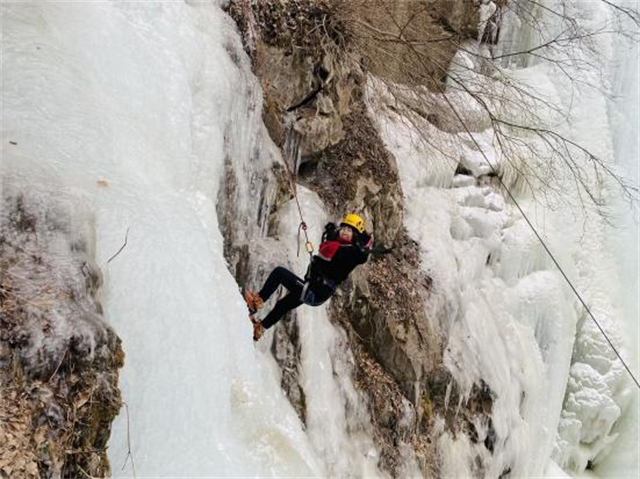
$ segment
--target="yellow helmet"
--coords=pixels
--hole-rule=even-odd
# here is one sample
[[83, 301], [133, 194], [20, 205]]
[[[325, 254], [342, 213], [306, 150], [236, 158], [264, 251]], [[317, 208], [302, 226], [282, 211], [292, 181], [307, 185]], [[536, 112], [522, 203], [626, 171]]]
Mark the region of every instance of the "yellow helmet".
[[356, 214], [350, 213], [345, 216], [340, 225], [347, 225], [352, 227], [360, 233], [363, 233], [365, 229], [365, 222], [360, 216]]

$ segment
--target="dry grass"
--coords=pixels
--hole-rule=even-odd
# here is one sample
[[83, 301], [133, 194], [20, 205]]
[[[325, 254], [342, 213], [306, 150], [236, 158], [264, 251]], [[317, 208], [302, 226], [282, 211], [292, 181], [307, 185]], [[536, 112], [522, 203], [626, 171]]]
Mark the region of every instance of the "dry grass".
[[341, 18], [340, 11], [349, 2], [339, 2], [328, 0], [262, 0], [258, 2], [251, 2], [247, 0], [232, 0], [227, 11], [238, 25], [245, 41], [245, 45], [250, 46], [252, 40], [252, 30], [258, 30], [260, 41], [268, 45], [283, 48], [289, 55], [295, 51], [313, 59], [317, 62], [321, 61], [328, 49], [333, 48], [344, 51], [349, 43], [349, 32]]
[[447, 0], [405, 0], [401, 1], [387, 0], [268, 0], [252, 3], [247, 0], [232, 0], [228, 12], [237, 23], [251, 54], [255, 35], [267, 45], [279, 47], [290, 53], [299, 53], [319, 64], [327, 54], [351, 61], [380, 78], [392, 82], [411, 85], [421, 84], [436, 90], [443, 84], [449, 64], [461, 41], [477, 35], [478, 12], [472, 0], [461, 0], [454, 2]]

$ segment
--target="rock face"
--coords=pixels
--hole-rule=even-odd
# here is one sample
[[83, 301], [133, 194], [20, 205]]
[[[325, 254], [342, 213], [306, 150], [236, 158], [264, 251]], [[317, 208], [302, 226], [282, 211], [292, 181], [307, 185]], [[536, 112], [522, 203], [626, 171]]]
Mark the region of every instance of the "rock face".
[[[426, 477], [438, 476], [434, 436], [437, 416], [443, 418], [444, 427], [452, 431], [472, 429], [474, 420], [491, 412], [492, 392], [482, 387], [474, 389], [468, 402], [454, 411], [448, 402], [462, 403], [442, 362], [443, 334], [425, 312], [433, 281], [420, 267], [417, 245], [409, 238], [403, 226], [404, 201], [395, 158], [386, 149], [368, 114], [364, 96], [368, 73], [384, 81], [439, 90], [445, 82], [448, 66], [460, 40], [477, 36], [477, 6], [471, 1], [362, 1], [338, 2], [299, 0], [268, 0], [256, 3], [238, 0], [230, 2], [229, 11], [239, 26], [265, 95], [263, 119], [273, 141], [282, 148], [296, 173], [298, 181], [315, 190], [335, 218], [350, 210], [363, 216], [377, 244], [393, 247], [392, 254], [372, 258], [367, 264], [357, 269], [332, 299], [332, 320], [346, 331], [355, 360], [355, 381], [368, 398], [376, 443], [382, 452], [380, 465], [394, 476], [403, 475], [398, 468], [402, 444], [410, 444]], [[285, 321], [275, 327], [273, 353], [283, 371], [282, 386], [304, 422], [305, 403], [296, 370], [300, 352], [295, 327]], [[300, 140], [300, 156], [286, 150], [293, 131]], [[277, 205], [272, 215], [277, 218]]]
[[343, 137], [343, 119], [350, 111], [355, 84], [358, 79], [345, 64], [342, 58], [344, 51], [340, 46], [346, 41], [347, 29], [340, 17], [334, 13], [343, 6], [331, 1], [296, 1], [266, 0], [252, 9], [249, 2], [243, 1], [231, 2], [229, 12], [241, 27], [249, 51], [254, 61], [254, 69], [263, 86], [265, 101], [263, 118], [272, 138], [277, 145], [282, 146], [286, 129], [290, 127], [302, 134], [304, 141], [301, 148], [303, 162], [310, 160], [313, 154], [339, 142]]
[[349, 1], [344, 10], [345, 21], [352, 30], [352, 37], [357, 49], [370, 72], [377, 77], [386, 81], [408, 85], [422, 85], [434, 91], [440, 90], [446, 77], [448, 68], [460, 42], [467, 38], [473, 38], [477, 35], [478, 9], [473, 0], [436, 0], [424, 1], [416, 0], [371, 2], [366, 0]]
[[261, 43], [257, 47], [259, 62], [260, 79], [268, 86], [266, 96], [265, 122], [273, 139], [277, 144], [282, 145], [286, 128], [290, 126], [304, 137], [301, 153], [303, 161], [307, 161], [313, 154], [341, 141], [344, 135], [343, 117], [349, 113], [352, 100], [351, 96], [355, 87], [353, 78], [343, 71], [341, 63], [329, 54], [321, 61], [316, 62], [299, 51], [288, 53], [279, 48]]
[[365, 110], [362, 105], [345, 120], [348, 127], [345, 140], [324, 152], [314, 175], [311, 180], [326, 205], [334, 209], [336, 216], [345, 211], [357, 211], [364, 217], [373, 232], [376, 243], [394, 247], [392, 255], [375, 258], [352, 274], [351, 288], [339, 300], [341, 309], [348, 311], [350, 320], [358, 334], [365, 339], [368, 350], [395, 378], [407, 397], [412, 398], [415, 393], [415, 384], [425, 377], [424, 373], [433, 367], [434, 353], [440, 349], [437, 332], [430, 330], [422, 301], [428, 295], [429, 279], [420, 272], [416, 245], [409, 240], [402, 226], [403, 200], [394, 158], [387, 152]]
[[120, 340], [102, 318], [102, 309], [98, 299], [102, 276], [93, 259], [93, 249], [90, 232], [81, 233], [62, 210], [56, 208], [50, 198], [39, 200], [18, 194], [3, 197], [0, 236], [0, 384], [3, 392], [0, 408], [0, 477], [105, 477], [111, 475], [106, 449], [112, 422], [121, 406], [117, 372], [125, 360]]

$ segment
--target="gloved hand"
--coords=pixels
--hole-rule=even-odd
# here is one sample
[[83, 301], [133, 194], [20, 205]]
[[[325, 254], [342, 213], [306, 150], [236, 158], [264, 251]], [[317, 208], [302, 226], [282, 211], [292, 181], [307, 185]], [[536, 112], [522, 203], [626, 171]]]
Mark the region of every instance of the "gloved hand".
[[373, 233], [371, 233], [368, 239], [365, 243], [365, 248], [370, 249], [372, 248], [373, 244]]
[[335, 240], [337, 236], [337, 228], [335, 224], [331, 222], [325, 225], [324, 230], [322, 237], [322, 242], [326, 241]]

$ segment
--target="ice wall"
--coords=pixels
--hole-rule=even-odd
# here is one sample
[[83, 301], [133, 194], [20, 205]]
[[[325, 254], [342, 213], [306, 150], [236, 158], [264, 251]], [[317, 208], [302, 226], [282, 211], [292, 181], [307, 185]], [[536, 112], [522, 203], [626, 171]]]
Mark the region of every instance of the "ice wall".
[[[104, 315], [120, 336], [127, 356], [120, 383], [130, 416], [123, 412], [115, 423], [109, 449], [114, 475], [132, 476], [132, 459], [123, 467], [130, 446], [138, 477], [177, 476], [317, 476], [325, 473], [294, 411], [282, 394], [270, 357], [253, 348], [244, 303], [225, 263], [215, 204], [227, 157], [241, 178], [248, 162], [256, 172], [269, 166], [267, 157], [253, 155], [256, 149], [267, 150], [273, 146], [261, 139], [260, 94], [233, 26], [214, 3], [202, 2], [28, 2], [2, 4], [2, 178], [23, 178], [19, 186], [27, 191], [35, 183], [84, 206], [94, 218], [97, 260], [105, 274]], [[110, 264], [106, 262], [122, 245], [128, 228], [127, 246]], [[251, 185], [239, 185], [251, 194]]]
[[[477, 423], [473, 440], [461, 434], [454, 438], [445, 433], [441, 438], [443, 474], [455, 477], [478, 475], [494, 477], [509, 473], [511, 477], [542, 476], [551, 455], [566, 469], [579, 473], [606, 456], [620, 431], [635, 429], [624, 425], [624, 414], [635, 391], [621, 364], [565, 283], [520, 214], [490, 175], [492, 168], [501, 169], [523, 208], [613, 341], [624, 350], [621, 332], [627, 327], [619, 299], [626, 294], [611, 250], [607, 225], [571, 184], [576, 178], [564, 169], [560, 158], [551, 156], [544, 165], [524, 147], [514, 166], [550, 168], [531, 189], [518, 187], [517, 177], [496, 147], [494, 130], [483, 125], [477, 102], [451, 91], [447, 96], [474, 135], [445, 133], [416, 117], [411, 122], [419, 126], [432, 148], [415, 139], [419, 134], [392, 111], [384, 109], [384, 90], [373, 82], [371, 98], [382, 97], [382, 104], [371, 102], [385, 141], [398, 160], [407, 209], [406, 227], [422, 248], [422, 262], [433, 279], [436, 293], [430, 307], [449, 335], [444, 362], [466, 394], [482, 380], [492, 391], [495, 399], [490, 421]], [[555, 64], [536, 57], [535, 61], [502, 61], [503, 72], [540, 98], [501, 113], [522, 123], [531, 118], [531, 106], [538, 120], [592, 151], [610, 167], [614, 167], [614, 147], [607, 109], [607, 79], [601, 76], [602, 62], [611, 56], [613, 36], [599, 35], [577, 48], [560, 49]], [[505, 38], [493, 52], [495, 56], [528, 49], [563, 28], [562, 21], [546, 3], [518, 2], [530, 6], [528, 25], [514, 14], [506, 17]], [[476, 93], [512, 92], [460, 67], [487, 68], [478, 62], [478, 54], [490, 56], [488, 47], [468, 45], [453, 63], [453, 75], [471, 77]], [[563, 2], [564, 12], [581, 21], [580, 27], [597, 30], [610, 24], [611, 12], [604, 3]], [[466, 173], [457, 175], [442, 151], [453, 149]], [[615, 471], [629, 475], [637, 474], [637, 458], [626, 456], [627, 462]], [[600, 182], [585, 162], [585, 181], [599, 195]], [[536, 137], [521, 135], [525, 145], [539, 151]], [[545, 187], [544, 179], [561, 186], [560, 196]], [[611, 203], [610, 183], [601, 193]], [[442, 104], [437, 99], [429, 98], [429, 104]]]
[[[637, 392], [621, 363], [591, 319], [583, 311], [574, 346], [572, 364], [554, 457], [565, 469], [580, 472], [601, 462], [609, 452], [621, 429], [631, 401], [637, 401]], [[568, 57], [574, 59], [566, 74], [557, 63], [550, 62], [548, 75], [554, 79], [562, 110], [567, 112], [566, 121], [557, 125], [560, 132], [597, 155], [612, 170], [624, 176], [629, 175], [616, 165], [622, 149], [615, 144], [619, 129], [613, 124], [610, 105], [611, 86], [622, 73], [609, 67], [611, 61], [624, 51], [620, 43], [625, 41], [625, 35], [614, 33], [621, 29], [627, 33], [637, 32], [637, 26], [620, 24], [624, 16], [603, 2], [567, 2], [564, 9], [568, 14], [580, 19], [580, 27], [591, 31], [614, 32], [596, 35], [588, 42], [568, 50], [561, 59]], [[573, 255], [574, 270], [569, 274], [599, 322], [627, 361], [634, 357], [638, 342], [638, 333], [628, 336], [624, 334], [629, 322], [636, 323], [637, 315], [623, 305], [632, 294], [627, 288], [616, 259], [616, 249], [612, 247], [611, 237], [617, 234], [608, 224], [608, 219], [587, 208], [584, 212], [575, 216], [584, 231], [574, 230], [573, 240], [578, 247]], [[614, 218], [619, 215], [622, 194], [610, 177], [606, 178], [603, 187], [600, 179], [590, 173], [588, 180], [596, 192], [600, 188]], [[638, 457], [632, 458], [618, 469], [621, 474], [630, 477], [638, 474]], [[635, 89], [637, 111], [637, 72], [635, 78], [627, 75], [625, 79], [629, 93]], [[553, 21], [547, 20], [550, 36], [564, 28], [554, 16]], [[628, 142], [624, 154], [638, 158], [637, 143]], [[632, 93], [625, 100], [634, 106]], [[630, 363], [637, 376], [639, 368]], [[630, 249], [632, 242], [627, 242], [625, 249]]]
[[[82, 203], [95, 227], [96, 255], [106, 274], [105, 315], [123, 340], [127, 358], [121, 381], [130, 416], [122, 414], [115, 425], [109, 453], [115, 475], [132, 476], [131, 460], [122, 468], [130, 445], [138, 476], [273, 476], [380, 475], [363, 403], [350, 381], [350, 360], [342, 333], [329, 324], [323, 308], [300, 310], [303, 386], [309, 399], [306, 431], [279, 389], [279, 373], [265, 345], [253, 348], [245, 308], [223, 258], [223, 246], [215, 206], [227, 162], [239, 180], [238, 207], [244, 221], [257, 215], [253, 199], [259, 192], [250, 178], [268, 168], [277, 154], [264, 136], [260, 119], [260, 94], [233, 27], [215, 4], [206, 2], [136, 2], [34, 3], [2, 3], [2, 173], [19, 187], [51, 190], [70, 203]], [[414, 134], [390, 114], [380, 122], [389, 147], [398, 156], [408, 206], [407, 227], [422, 248], [422, 257], [438, 289], [432, 312], [451, 335], [447, 364], [465, 391], [482, 378], [496, 395], [491, 423], [478, 423], [479, 444], [445, 435], [441, 439], [445, 475], [541, 475], [551, 451], [567, 378], [578, 309], [519, 215], [482, 176], [488, 171], [476, 146], [461, 135], [450, 135], [425, 125], [451, 151], [458, 151], [475, 175], [456, 175], [449, 159], [410, 140]], [[602, 224], [587, 242], [571, 218], [547, 212], [530, 198], [521, 198], [552, 246], [584, 288], [611, 325], [618, 321], [609, 299], [618, 285], [612, 259], [602, 254], [607, 231]], [[600, 97], [589, 95], [567, 124], [581, 138], [631, 161], [633, 132], [608, 140], [607, 103]], [[610, 357], [596, 344], [597, 358], [610, 369], [601, 398], [618, 407], [611, 387], [625, 384]], [[325, 221], [318, 199], [303, 191], [302, 196], [316, 226]], [[478, 131], [477, 138], [488, 158], [498, 161], [491, 131]], [[520, 75], [551, 86], [556, 79], [538, 65]], [[289, 206], [280, 235], [292, 239], [293, 211]], [[605, 432], [595, 439], [607, 440], [609, 431], [600, 427], [585, 428], [580, 420], [580, 429]], [[122, 245], [128, 229], [126, 248], [107, 266], [106, 262]], [[289, 252], [293, 267], [301, 274], [306, 268]], [[483, 441], [498, 438], [492, 455]], [[577, 418], [585, 417], [578, 402]], [[615, 471], [630, 472], [617, 463]], [[637, 108], [624, 117], [637, 117]]]
[[[302, 276], [309, 260], [296, 254], [297, 212], [292, 202], [283, 209], [278, 240], [263, 240], [270, 185], [265, 184], [274, 161], [281, 161], [261, 122], [261, 93], [234, 26], [214, 2], [97, 2], [2, 4], [3, 117], [2, 171], [16, 189], [52, 188], [71, 205], [80, 202], [95, 228], [96, 256], [105, 274], [104, 314], [122, 339], [126, 358], [120, 381], [126, 408], [115, 422], [108, 450], [114, 477], [227, 477], [266, 476], [283, 477], [383, 477], [365, 402], [350, 380], [354, 361], [344, 332], [330, 323], [325, 307], [299, 309], [294, 316], [300, 325], [301, 356], [300, 373], [306, 400], [306, 425], [302, 425], [280, 388], [280, 372], [270, 352], [271, 332], [254, 346], [246, 309], [224, 257], [220, 218], [233, 221], [238, 241], [284, 262]], [[301, 187], [299, 194], [314, 241], [319, 240], [326, 217], [318, 196]], [[125, 248], [107, 264], [125, 241]], [[221, 206], [234, 211], [220, 215]]]
[[[494, 188], [477, 184], [473, 177], [454, 178], [455, 187], [444, 189], [420, 183], [421, 177], [398, 156], [406, 206], [406, 225], [410, 234], [420, 245], [422, 263], [433, 279], [435, 294], [431, 314], [439, 319], [449, 337], [444, 361], [467, 397], [473, 385], [484, 381], [493, 392], [494, 404], [490, 423], [477, 423], [478, 440], [473, 444], [464, 434], [455, 438], [446, 433], [442, 434], [440, 448], [443, 455], [444, 475], [448, 477], [467, 477], [477, 475], [496, 477], [507, 471], [517, 477], [542, 475], [553, 445], [553, 436], [560, 412], [569, 365], [576, 314], [571, 308], [570, 298], [558, 274], [554, 271], [522, 219]], [[393, 152], [396, 144], [410, 145], [406, 123], [390, 115], [381, 120], [381, 132]], [[420, 159], [426, 165], [418, 170], [427, 169], [434, 156], [426, 155]], [[485, 439], [497, 440], [492, 453], [485, 445]]]
[[[640, 49], [638, 43], [632, 38], [620, 37], [614, 38], [612, 55], [609, 61], [607, 74], [611, 85], [611, 89], [607, 104], [611, 127], [615, 160], [620, 172], [628, 178], [632, 184], [640, 185], [640, 162], [637, 155], [640, 150], [640, 87], [639, 89]], [[628, 319], [626, 332], [632, 337], [638, 337], [638, 328], [636, 322], [630, 319], [639, 317], [638, 274], [639, 268], [638, 248], [631, 248], [627, 245], [638, 245], [638, 227], [639, 223], [638, 208], [630, 208], [626, 201], [618, 201], [612, 229], [607, 231], [619, 267], [622, 272], [624, 287], [621, 300]], [[640, 368], [637, 348], [630, 348], [629, 352], [633, 355], [631, 359], [635, 361], [636, 371]], [[622, 27], [632, 30], [634, 25], [624, 17]], [[625, 5], [634, 6], [638, 2], [626, 2]]]
[[[622, 172], [636, 185], [640, 184], [639, 142], [640, 138], [639, 57], [639, 46], [633, 39], [618, 36], [613, 43], [613, 54], [610, 60], [608, 72], [611, 83], [611, 96], [608, 103], [608, 111], [612, 129], [612, 137], [616, 163]], [[617, 204], [614, 225], [606, 230], [611, 250], [615, 256], [617, 269], [621, 272], [622, 287], [618, 294], [618, 300], [625, 319], [624, 330], [628, 354], [627, 360], [634, 373], [640, 372], [640, 362], [638, 354], [638, 345], [640, 341], [639, 317], [640, 293], [638, 281], [639, 271], [638, 253], [640, 220], [637, 207], [632, 209], [625, 200], [619, 200]], [[638, 473], [638, 459], [637, 448], [639, 441], [639, 396], [636, 392], [631, 399], [631, 403], [613, 431], [620, 434], [611, 451], [595, 470], [600, 477], [636, 477]], [[623, 19], [623, 28], [634, 28], [629, 19]], [[637, 2], [625, 2], [626, 6], [637, 6]]]

